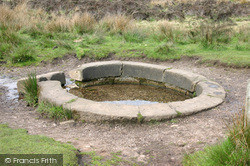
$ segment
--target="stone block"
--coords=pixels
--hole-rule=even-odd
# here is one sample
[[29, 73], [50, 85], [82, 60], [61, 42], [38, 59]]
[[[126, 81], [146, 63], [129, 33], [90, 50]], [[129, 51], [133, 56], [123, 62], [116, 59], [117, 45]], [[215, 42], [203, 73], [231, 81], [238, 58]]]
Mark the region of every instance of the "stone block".
[[144, 119], [144, 121], [157, 120], [169, 119], [173, 118], [177, 116], [177, 113], [173, 109], [169, 107], [168, 103], [159, 103], [155, 104], [141, 105], [139, 108], [140, 112]]
[[70, 77], [75, 80], [80, 81], [84, 81], [101, 78], [109, 77], [113, 77], [120, 76], [122, 71], [122, 63], [119, 61], [108, 61], [104, 62], [96, 62], [85, 64], [78, 68], [69, 72]]
[[136, 62], [125, 62], [127, 61], [123, 62], [122, 61], [123, 65], [122, 76], [125, 77], [135, 77], [142, 78], [155, 81], [162, 82], [163, 74], [164, 71], [167, 67], [151, 64]]
[[211, 96], [212, 97], [217, 97], [223, 99], [224, 99], [226, 95], [226, 92], [225, 92], [223, 87], [217, 83], [216, 82], [208, 81], [202, 81], [198, 83], [195, 88], [196, 95], [198, 96], [202, 94], [203, 95]]
[[178, 87], [188, 91], [193, 92], [195, 91], [195, 86], [198, 82], [203, 80], [207, 80], [206, 77], [196, 74], [187, 71], [176, 69], [172, 69], [168, 70], [165, 70], [163, 78], [163, 82], [167, 83], [168, 85]]
[[[63, 85], [66, 84], [66, 81], [64, 72], [61, 72], [57, 71], [55, 72], [48, 73], [46, 74], [39, 75], [35, 76], [37, 77], [37, 80], [38, 82], [50, 80], [56, 80], [60, 82], [62, 86]], [[29, 78], [26, 77], [25, 78], [19, 79], [17, 82], [17, 89], [19, 93], [24, 93], [24, 85], [25, 81]]]
[[190, 99], [183, 101], [171, 102], [170, 101], [169, 106], [176, 111], [179, 116], [185, 115], [189, 115], [195, 113], [205, 110], [211, 109], [211, 108], [215, 107], [223, 102], [224, 101], [220, 98], [213, 97], [205, 95], [200, 95], [200, 96]]
[[74, 101], [78, 99], [78, 97], [74, 95], [69, 93], [64, 89], [61, 87], [61, 83], [58, 81], [44, 81], [38, 83], [39, 89], [39, 102], [44, 101], [49, 102], [58, 106], [60, 106], [66, 103], [69, 103]]

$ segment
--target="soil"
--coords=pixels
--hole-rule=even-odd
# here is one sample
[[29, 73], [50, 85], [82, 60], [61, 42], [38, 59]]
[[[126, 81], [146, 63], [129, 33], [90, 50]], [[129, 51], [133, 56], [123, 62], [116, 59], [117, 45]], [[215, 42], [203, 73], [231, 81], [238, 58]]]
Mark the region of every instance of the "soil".
[[[185, 117], [169, 121], [150, 123], [137, 124], [125, 123], [127, 124], [113, 123], [97, 124], [77, 122], [78, 123], [56, 123], [52, 120], [43, 118], [37, 113], [33, 107], [28, 107], [25, 101], [7, 98], [8, 92], [7, 88], [0, 84], [0, 123], [6, 123], [13, 128], [26, 128], [30, 134], [36, 134], [45, 135], [53, 138], [58, 141], [66, 142], [70, 142], [82, 152], [96, 151], [98, 155], [109, 157], [111, 152], [121, 152], [123, 158], [132, 161], [142, 162], [142, 165], [170, 166], [181, 165], [182, 158], [187, 153], [191, 153], [198, 150], [202, 150], [205, 146], [217, 143], [225, 138], [227, 131], [227, 126], [231, 121], [233, 115], [241, 111], [244, 106], [247, 82], [250, 77], [250, 69], [239, 69], [220, 66], [213, 66], [199, 63], [199, 60], [193, 59], [183, 59], [179, 61], [169, 62], [156, 62], [145, 59], [140, 61], [152, 63], [185, 70], [200, 74], [222, 85], [228, 93], [224, 103], [213, 109]], [[14, 67], [8, 68], [4, 67], [0, 67], [0, 77], [7, 77], [14, 81], [25, 76], [29, 71], [35, 71], [39, 74], [55, 71], [62, 70], [67, 74], [68, 71], [75, 68], [81, 64], [89, 62], [94, 60], [86, 58], [79, 60], [73, 56], [68, 55], [61, 59], [57, 59], [52, 63], [48, 63], [37, 66], [24, 67], [20, 68]], [[126, 59], [128, 60], [139, 61], [138, 59]], [[83, 157], [83, 163], [87, 161]]]
[[[219, 20], [226, 19], [231, 16], [249, 16], [249, 3], [236, 3], [229, 1], [205, 0], [196, 0], [184, 2], [180, 2], [173, 0], [166, 1], [165, 5], [154, 5], [150, 4], [150, 0], [89, 0], [79, 0], [75, 1], [63, 0], [28, 0], [28, 4], [33, 8], [41, 8], [48, 12], [54, 12], [60, 14], [64, 13], [69, 14], [76, 12], [88, 12], [93, 14], [97, 20], [108, 14], [125, 14], [133, 17], [138, 20], [166, 19], [170, 20], [175, 19], [183, 19], [187, 16], [194, 15], [200, 17], [207, 17], [215, 20]], [[0, 0], [0, 4], [2, 3], [12, 5], [10, 6], [15, 6], [23, 0]]]

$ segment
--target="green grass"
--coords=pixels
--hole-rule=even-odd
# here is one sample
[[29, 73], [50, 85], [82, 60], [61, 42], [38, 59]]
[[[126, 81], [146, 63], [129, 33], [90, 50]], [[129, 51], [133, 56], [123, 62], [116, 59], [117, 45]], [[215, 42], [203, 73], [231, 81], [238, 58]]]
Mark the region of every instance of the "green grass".
[[125, 165], [132, 166], [136, 166], [139, 165], [130, 161], [125, 160], [121, 157], [121, 153], [119, 152], [115, 153], [111, 153], [111, 157], [107, 158], [105, 158], [101, 156], [97, 155], [95, 151], [90, 151], [92, 152], [84, 152], [80, 154], [82, 154], [84, 158], [88, 158], [90, 160], [84, 164], [87, 166], [114, 166]]
[[163, 28], [164, 32], [150, 32], [140, 29], [131, 30], [121, 33], [102, 32], [97, 30], [94, 32], [81, 34], [76, 32], [54, 32], [54, 33], [43, 30], [30, 31], [20, 30], [16, 32], [4, 27], [0, 28], [0, 60], [7, 62], [6, 66], [17, 66], [38, 65], [43, 61], [50, 61], [58, 57], [62, 57], [67, 54], [76, 54], [78, 58], [88, 57], [99, 60], [112, 56], [115, 57], [121, 57], [144, 58], [164, 60], [175, 59], [179, 59], [185, 56], [194, 57], [192, 56], [200, 57], [204, 62], [211, 61], [219, 61], [227, 65], [242, 67], [250, 67], [250, 60], [249, 33], [246, 33], [247, 28], [243, 29], [240, 33], [234, 33], [229, 36], [231, 37], [225, 37], [223, 28], [216, 28], [217, 26], [209, 27], [217, 33], [209, 34], [209, 38], [199, 29], [193, 32], [182, 32], [176, 29], [172, 29], [170, 32]]
[[235, 166], [242, 166], [249, 165], [250, 163], [247, 163], [249, 158], [249, 148], [248, 150], [240, 147], [236, 147], [232, 140], [231, 141], [228, 137], [225, 141], [217, 145], [205, 148], [204, 151], [200, 151], [195, 153], [195, 154], [188, 156], [184, 159], [184, 166]]
[[8, 127], [8, 126], [4, 124], [0, 124], [0, 142], [1, 146], [0, 150], [0, 154], [63, 154], [63, 159], [64, 165], [71, 166], [77, 165], [77, 159], [76, 155], [77, 151], [72, 145], [61, 143], [45, 136], [37, 135], [31, 135], [27, 134], [27, 130], [23, 129], [12, 129]]
[[217, 166], [245, 166], [250, 164], [249, 158], [250, 152], [249, 148], [250, 140], [250, 128], [247, 124], [247, 120], [245, 116], [245, 112], [243, 111], [241, 115], [242, 116], [236, 116], [232, 126], [229, 129], [229, 134], [226, 140], [216, 145], [207, 147], [202, 151], [195, 152], [194, 154], [187, 155], [184, 157], [183, 164], [185, 166], [212, 166], [216, 165]]
[[47, 102], [40, 102], [38, 105], [37, 111], [43, 115], [45, 117], [51, 118], [57, 120], [66, 120], [73, 119], [73, 114], [70, 110], [66, 109], [63, 109], [62, 106], [55, 106]]
[[24, 82], [23, 84], [24, 88], [24, 99], [28, 104], [29, 105], [36, 106], [38, 101], [38, 87], [37, 82], [36, 73], [31, 73], [27, 75], [29, 76], [28, 77]]

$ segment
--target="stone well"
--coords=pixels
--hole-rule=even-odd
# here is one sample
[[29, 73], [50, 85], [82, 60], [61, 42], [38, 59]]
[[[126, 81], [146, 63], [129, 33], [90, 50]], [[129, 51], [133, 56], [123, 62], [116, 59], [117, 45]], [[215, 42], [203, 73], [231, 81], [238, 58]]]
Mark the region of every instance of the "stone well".
[[[40, 79], [38, 84], [40, 89], [39, 97], [39, 101], [45, 101], [71, 110], [78, 114], [80, 119], [88, 122], [107, 121], [123, 121], [136, 120], [140, 114], [145, 121], [170, 119], [175, 117], [188, 115], [213, 108], [222, 103], [226, 94], [222, 86], [217, 83], [210, 80], [203, 76], [182, 70], [169, 68], [169, 67], [145, 63], [122, 61], [105, 61], [103, 62], [97, 62], [85, 64], [69, 72], [70, 77], [75, 80], [84, 82], [98, 79], [111, 77], [118, 80], [122, 78], [140, 78], [162, 83], [167, 87], [176, 88], [189, 93], [195, 93], [197, 97], [183, 101], [179, 101], [166, 103], [146, 104], [137, 106], [120, 104], [97, 102], [78, 97], [70, 93], [65, 89], [62, 88], [62, 84], [65, 84], [65, 77], [63, 73], [59, 72], [55, 72], [52, 74], [48, 74], [48, 79]], [[54, 73], [58, 77], [53, 77]], [[52, 78], [59, 78], [57, 79], [50, 79]], [[42, 76], [38, 76], [39, 79]]]

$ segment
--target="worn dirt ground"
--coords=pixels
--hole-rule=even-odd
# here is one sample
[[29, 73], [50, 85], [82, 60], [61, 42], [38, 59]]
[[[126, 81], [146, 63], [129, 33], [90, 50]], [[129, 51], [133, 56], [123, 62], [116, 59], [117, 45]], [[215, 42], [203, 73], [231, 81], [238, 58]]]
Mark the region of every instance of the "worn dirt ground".
[[[64, 124], [56, 124], [53, 120], [41, 118], [34, 108], [29, 107], [21, 100], [18, 102], [7, 99], [6, 94], [8, 93], [6, 87], [0, 84], [0, 123], [6, 123], [13, 128], [26, 128], [30, 134], [37, 134], [49, 136], [59, 141], [66, 142], [70, 142], [82, 152], [91, 151], [96, 151], [98, 155], [109, 156], [111, 152], [116, 152], [120, 151], [124, 159], [131, 160], [142, 161], [144, 165], [155, 165], [159, 166], [174, 165], [181, 165], [182, 158], [187, 153], [191, 153], [198, 150], [202, 150], [207, 145], [214, 144], [222, 140], [226, 136], [227, 126], [230, 122], [232, 117], [236, 112], [240, 112], [244, 105], [247, 81], [250, 77], [250, 69], [243, 69], [227, 68], [220, 66], [213, 66], [204, 64], [200, 64], [198, 60], [192, 59], [181, 59], [183, 60], [172, 62], [156, 62], [150, 61], [153, 63], [180, 69], [188, 70], [205, 76], [208, 78], [217, 82], [223, 86], [227, 92], [227, 96], [225, 102], [221, 105], [213, 109], [182, 118], [177, 119], [170, 121], [142, 124], [111, 124], [107, 123], [103, 124], [74, 123]], [[56, 59], [50, 63], [42, 64], [37, 67], [9, 68], [0, 67], [0, 77], [6, 76], [15, 80], [24, 76], [30, 71], [36, 70], [38, 74], [45, 73], [52, 71], [62, 70], [67, 72], [81, 64], [92, 60], [86, 58], [80, 61], [71, 56], [67, 56], [62, 59]], [[148, 62], [150, 60], [142, 60]]]

